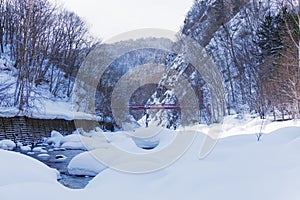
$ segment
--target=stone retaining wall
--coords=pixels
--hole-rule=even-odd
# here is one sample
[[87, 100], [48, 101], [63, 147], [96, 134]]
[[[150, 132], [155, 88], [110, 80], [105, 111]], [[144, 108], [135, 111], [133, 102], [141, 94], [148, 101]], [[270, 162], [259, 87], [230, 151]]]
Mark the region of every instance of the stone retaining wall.
[[8, 118], [0, 117], [0, 140], [5, 139], [9, 139], [14, 141], [27, 142], [35, 142], [40, 140], [45, 137], [49, 137], [52, 130], [56, 130], [60, 132], [65, 135], [72, 133], [75, 129], [74, 121], [70, 121], [61, 119], [36, 119], [25, 117], [16, 117]]

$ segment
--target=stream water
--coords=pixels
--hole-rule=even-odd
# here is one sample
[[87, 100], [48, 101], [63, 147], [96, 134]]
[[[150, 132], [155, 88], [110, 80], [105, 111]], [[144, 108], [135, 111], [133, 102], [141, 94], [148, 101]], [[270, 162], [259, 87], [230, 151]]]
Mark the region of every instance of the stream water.
[[[40, 152], [20, 152], [24, 154], [25, 154], [42, 162], [49, 166], [49, 167], [57, 169], [60, 173], [61, 178], [58, 181], [65, 186], [74, 189], [80, 189], [84, 188], [93, 177], [85, 176], [78, 176], [70, 175], [68, 172], [67, 167], [72, 158], [80, 153], [85, 152], [82, 150], [71, 150], [59, 149], [55, 149], [45, 146], [40, 146], [42, 147], [46, 150], [49, 157], [39, 157]], [[63, 160], [60, 160], [56, 158], [58, 156], [64, 156], [67, 158]]]

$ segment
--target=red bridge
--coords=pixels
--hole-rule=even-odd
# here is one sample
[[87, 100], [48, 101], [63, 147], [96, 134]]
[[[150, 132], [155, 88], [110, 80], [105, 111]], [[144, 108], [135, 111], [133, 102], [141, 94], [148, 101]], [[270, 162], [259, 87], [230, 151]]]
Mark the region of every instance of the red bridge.
[[159, 109], [166, 110], [177, 110], [182, 108], [183, 107], [177, 104], [147, 104], [145, 105], [128, 105], [129, 109], [136, 110], [151, 110], [149, 109], [156, 110], [161, 110]]

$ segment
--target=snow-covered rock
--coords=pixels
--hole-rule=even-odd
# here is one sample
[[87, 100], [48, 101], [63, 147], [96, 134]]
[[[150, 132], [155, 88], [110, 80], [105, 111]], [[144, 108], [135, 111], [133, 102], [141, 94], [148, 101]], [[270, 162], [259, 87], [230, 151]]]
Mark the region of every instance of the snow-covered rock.
[[29, 146], [20, 146], [20, 150], [23, 152], [26, 152], [31, 151], [31, 147]]
[[31, 150], [34, 152], [45, 153], [47, 153], [47, 150], [43, 147], [35, 147]]
[[57, 162], [55, 163], [61, 162], [65, 162], [67, 159], [68, 158], [64, 155], [59, 154], [61, 155], [56, 155], [55, 158], [56, 159], [52, 162]]
[[66, 151], [66, 149], [64, 148], [61, 147], [57, 148], [53, 148], [53, 151]]
[[60, 132], [53, 130], [51, 132], [51, 138], [57, 137], [62, 138], [63, 136]]
[[100, 162], [100, 161], [95, 159], [92, 154], [93, 154], [93, 151], [89, 152], [84, 152], [74, 157], [70, 162], [68, 166], [68, 173], [72, 175], [94, 176], [95, 176], [102, 171], [107, 168], [107, 167]]
[[23, 143], [21, 142], [17, 142], [16, 147], [22, 147], [23, 145]]
[[51, 137], [46, 140], [46, 142], [51, 145], [52, 145], [57, 148], [60, 147], [61, 141], [63, 137], [63, 135], [57, 131], [53, 130], [51, 133]]
[[51, 137], [47, 139], [47, 143], [52, 145], [54, 147], [53, 149], [54, 151], [59, 150], [71, 149], [90, 150], [97, 148], [102, 148], [108, 141], [108, 139], [104, 136], [104, 132], [102, 131], [98, 132], [94, 131], [90, 131], [89, 133], [84, 132], [82, 129], [77, 129], [77, 130], [73, 132], [74, 133], [66, 136], [61, 135], [60, 133], [56, 131], [52, 131], [51, 136]]
[[49, 160], [50, 156], [49, 154], [43, 153], [38, 155], [38, 159], [45, 161], [45, 160]]
[[1, 140], [0, 143], [0, 149], [7, 150], [12, 150], [16, 148], [16, 144], [12, 141], [7, 139], [3, 140]]

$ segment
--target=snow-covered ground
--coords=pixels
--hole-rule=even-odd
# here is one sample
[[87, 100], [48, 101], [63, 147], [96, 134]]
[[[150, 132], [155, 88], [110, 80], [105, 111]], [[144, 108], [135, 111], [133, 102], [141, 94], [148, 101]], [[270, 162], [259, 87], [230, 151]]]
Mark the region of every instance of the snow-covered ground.
[[[300, 121], [272, 122], [265, 120], [262, 132], [270, 134], [264, 134], [258, 143], [255, 134], [261, 130], [261, 119], [247, 117], [241, 120], [233, 116], [225, 118], [223, 126], [224, 130], [217, 144], [211, 153], [203, 159], [199, 159], [198, 155], [205, 136], [202, 132], [208, 132], [207, 128], [200, 126], [189, 127], [189, 129], [199, 131], [192, 145], [182, 157], [170, 166], [152, 173], [138, 174], [125, 173], [104, 167], [93, 158], [93, 151], [100, 149], [104, 150], [109, 147], [103, 144], [113, 144], [132, 152], [152, 153], [161, 149], [166, 148], [173, 139], [172, 135], [175, 131], [165, 130], [161, 132], [167, 135], [159, 138], [159, 144], [155, 149], [150, 151], [139, 148], [131, 137], [121, 131], [115, 134], [107, 133], [106, 139], [99, 139], [91, 154], [87, 152], [79, 155], [70, 162], [70, 167], [77, 173], [76, 169], [93, 170], [92, 173], [100, 172], [84, 189], [74, 190], [64, 187], [56, 181], [56, 173], [36, 160], [17, 153], [0, 150], [0, 198], [13, 200], [25, 198], [50, 200], [57, 199], [92, 199], [141, 199], [145, 200], [162, 199], [200, 199], [217, 200], [221, 199], [232, 200], [269, 200], [298, 200], [300, 196], [300, 125]], [[74, 139], [75, 135], [68, 138], [61, 137], [56, 132], [52, 135], [60, 138], [55, 145], [59, 146]], [[94, 135], [83, 138], [88, 139], [86, 144], [92, 143], [92, 138], [96, 139]], [[135, 132], [145, 131], [145, 128], [137, 128]]]
[[[59, 175], [59, 172], [55, 170], [48, 167], [42, 163], [34, 159], [19, 153], [2, 150], [0, 150], [0, 159], [1, 157], [0, 172], [1, 176], [0, 181], [0, 188], [5, 187], [9, 185], [21, 185], [27, 183], [39, 183], [41, 184], [46, 183], [57, 184], [57, 179]], [[2, 197], [2, 192], [0, 192], [1, 199], [6, 199]], [[14, 195], [15, 192], [11, 194]]]
[[42, 119], [64, 119], [69, 120], [78, 119], [95, 120], [96, 116], [82, 112], [78, 112], [74, 110], [73, 109], [70, 100], [58, 99], [51, 99], [47, 97], [40, 97], [38, 101], [34, 103], [35, 107], [36, 108], [30, 109], [30, 113], [22, 114], [17, 108], [13, 107], [0, 107], [0, 117], [5, 117], [24, 116], [24, 115], [28, 117]]
[[[259, 133], [268, 134], [274, 131], [284, 127], [296, 126], [300, 126], [300, 121], [299, 119], [295, 120], [289, 120], [282, 122], [277, 121], [273, 122], [273, 117], [270, 116], [263, 120], [256, 116], [248, 115], [238, 116], [240, 115], [231, 115], [225, 117], [221, 126], [221, 128], [222, 132], [218, 133], [218, 138], [223, 138], [231, 136], [249, 134], [255, 134]], [[198, 131], [200, 131], [206, 134], [210, 134], [211, 127], [201, 124], [198, 125], [184, 128], [187, 130]], [[210, 136], [214, 136], [213, 134]]]

